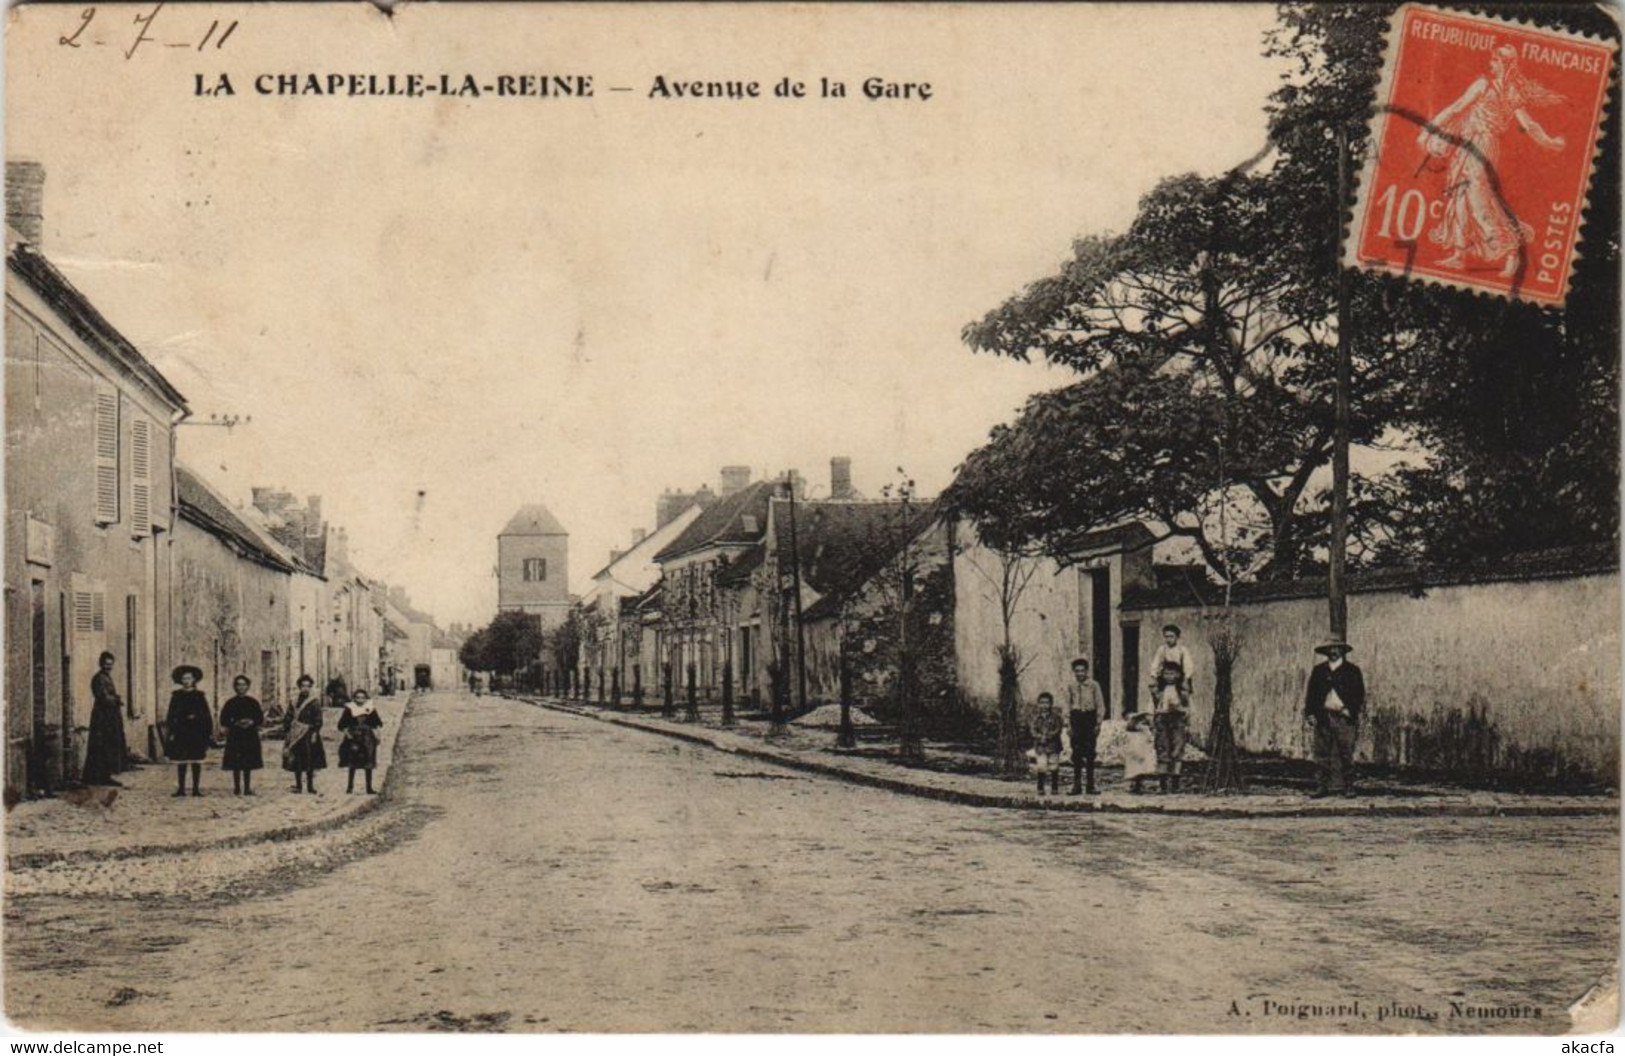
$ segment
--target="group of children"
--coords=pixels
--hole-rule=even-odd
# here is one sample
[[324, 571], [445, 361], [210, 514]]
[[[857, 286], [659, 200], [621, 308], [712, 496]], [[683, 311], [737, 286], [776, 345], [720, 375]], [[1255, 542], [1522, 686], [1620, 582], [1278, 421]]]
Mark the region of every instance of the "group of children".
[[[164, 752], [177, 769], [177, 797], [187, 796], [187, 773], [191, 776], [191, 797], [201, 797], [201, 768], [216, 740], [216, 723], [205, 695], [198, 687], [203, 672], [194, 665], [180, 665], [171, 676], [180, 687], [173, 692], [164, 723]], [[233, 774], [233, 795], [253, 796], [252, 773], [264, 767], [261, 733], [268, 719], [264, 706], [250, 694], [251, 680], [244, 674], [233, 679], [234, 696], [221, 707], [217, 724], [225, 737], [221, 767]], [[320, 731], [323, 721], [323, 702], [313, 691], [314, 680], [306, 674], [298, 679], [298, 696], [285, 714], [282, 768], [294, 774], [294, 792], [315, 794], [315, 771], [327, 767]], [[349, 792], [354, 793], [357, 770], [365, 773], [365, 792], [374, 795], [373, 778], [382, 721], [366, 692], [358, 689], [343, 707], [336, 727], [343, 733], [338, 762], [349, 770]]]
[[[1145, 779], [1156, 777], [1160, 791], [1177, 791], [1188, 732], [1188, 716], [1194, 667], [1190, 653], [1180, 642], [1180, 627], [1170, 624], [1163, 628], [1164, 642], [1153, 658], [1151, 684], [1153, 712], [1129, 714], [1122, 746], [1125, 774], [1133, 793], [1143, 792]], [[1052, 693], [1042, 692], [1037, 696], [1038, 711], [1032, 724], [1034, 770], [1039, 794], [1059, 794], [1061, 762], [1068, 749], [1062, 734], [1070, 740], [1070, 759], [1073, 772], [1071, 795], [1097, 794], [1095, 775], [1100, 724], [1106, 709], [1101, 687], [1091, 676], [1089, 659], [1080, 657], [1072, 661], [1073, 684], [1067, 688], [1068, 712], [1064, 724]]]

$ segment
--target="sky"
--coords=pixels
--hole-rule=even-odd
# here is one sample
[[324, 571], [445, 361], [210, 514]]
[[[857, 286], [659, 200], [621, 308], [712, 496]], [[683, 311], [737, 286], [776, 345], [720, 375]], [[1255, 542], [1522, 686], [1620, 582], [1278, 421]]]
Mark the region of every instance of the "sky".
[[[14, 7], [7, 39], [6, 154], [46, 165], [43, 250], [186, 395], [194, 413], [252, 416], [238, 428], [181, 427], [179, 456], [229, 496], [245, 501], [253, 484], [319, 495], [365, 573], [400, 585], [442, 622], [484, 622], [495, 610], [495, 535], [519, 506], [542, 501], [570, 528], [571, 586], [578, 591], [635, 528], [651, 528], [661, 490], [716, 485], [721, 465], [750, 465], [758, 476], [798, 468], [821, 494], [832, 455], [852, 457], [855, 486], [873, 496], [904, 467], [927, 494], [941, 490], [961, 460], [1033, 393], [1072, 381], [1065, 371], [970, 353], [961, 328], [1061, 265], [1078, 235], [1123, 229], [1141, 195], [1168, 174], [1222, 171], [1255, 153], [1264, 140], [1263, 104], [1280, 71], [1259, 54], [1270, 5], [844, 7], [401, 5], [390, 18], [368, 4], [166, 6], [128, 58], [137, 9], [102, 5], [74, 48], [59, 42], [79, 26], [80, 6]], [[593, 76], [593, 99], [276, 97], [253, 90], [258, 74], [315, 73]], [[653, 79], [758, 80], [767, 99], [650, 98]], [[930, 82], [928, 101], [863, 99], [862, 81]], [[197, 96], [194, 77], [225, 72], [237, 95]], [[780, 77], [807, 82], [811, 98], [773, 99]], [[847, 99], [817, 99], [820, 76], [847, 83]], [[222, 47], [206, 31], [238, 22]]]

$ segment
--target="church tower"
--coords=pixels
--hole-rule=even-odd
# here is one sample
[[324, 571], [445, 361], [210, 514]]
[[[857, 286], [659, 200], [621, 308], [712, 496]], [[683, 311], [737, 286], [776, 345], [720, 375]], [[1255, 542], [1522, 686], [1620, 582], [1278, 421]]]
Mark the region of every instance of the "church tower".
[[568, 589], [568, 531], [543, 504], [522, 506], [498, 536], [498, 611], [522, 611], [540, 616], [544, 631], [562, 625], [567, 617], [570, 603]]

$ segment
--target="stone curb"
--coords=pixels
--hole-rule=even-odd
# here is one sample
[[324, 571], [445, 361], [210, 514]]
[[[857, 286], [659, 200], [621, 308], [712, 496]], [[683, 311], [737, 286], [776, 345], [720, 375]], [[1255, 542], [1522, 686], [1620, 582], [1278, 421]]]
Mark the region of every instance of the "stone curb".
[[39, 852], [7, 856], [7, 871], [22, 871], [52, 865], [163, 857], [220, 849], [230, 849], [267, 842], [284, 842], [331, 831], [368, 814], [382, 806], [390, 797], [394, 769], [394, 755], [401, 731], [420, 695], [414, 692], [408, 699], [390, 743], [390, 765], [385, 771], [377, 795], [364, 797], [329, 817], [277, 828], [189, 842], [62, 852]]
[[1393, 817], [1533, 817], [1618, 816], [1620, 807], [1616, 799], [1599, 799], [1596, 805], [1576, 803], [1544, 803], [1531, 801], [1503, 804], [1397, 802], [1377, 804], [1305, 803], [1301, 806], [1261, 805], [1245, 807], [1218, 798], [1210, 805], [1168, 805], [1151, 801], [1144, 803], [1113, 803], [1078, 799], [1046, 800], [1014, 795], [1000, 795], [925, 785], [899, 778], [884, 776], [786, 752], [724, 743], [709, 734], [680, 730], [531, 697], [507, 698], [541, 708], [700, 745], [730, 754], [861, 785], [913, 796], [976, 807], [1076, 813], [1214, 817], [1231, 819], [1264, 818]]

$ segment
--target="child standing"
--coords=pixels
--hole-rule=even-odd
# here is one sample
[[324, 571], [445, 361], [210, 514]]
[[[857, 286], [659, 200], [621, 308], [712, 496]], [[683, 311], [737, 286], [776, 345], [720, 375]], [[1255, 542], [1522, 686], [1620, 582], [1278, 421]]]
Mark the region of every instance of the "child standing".
[[1042, 691], [1037, 697], [1038, 711], [1032, 723], [1038, 791], [1041, 796], [1045, 793], [1045, 784], [1048, 777], [1051, 794], [1059, 794], [1059, 770], [1063, 747], [1062, 742], [1063, 721], [1051, 693]]

